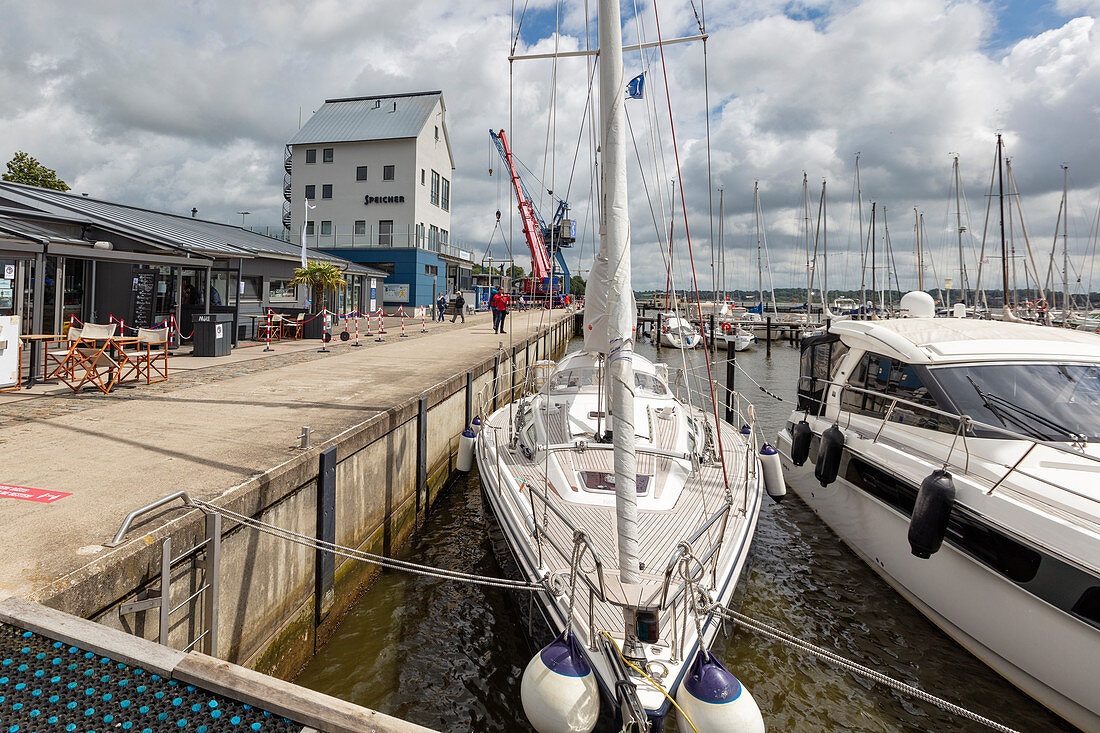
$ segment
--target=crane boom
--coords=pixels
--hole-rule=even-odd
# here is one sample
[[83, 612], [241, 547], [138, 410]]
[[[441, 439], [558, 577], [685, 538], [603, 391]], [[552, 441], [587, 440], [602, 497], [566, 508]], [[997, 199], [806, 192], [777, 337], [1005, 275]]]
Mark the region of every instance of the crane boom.
[[550, 260], [543, 234], [544, 227], [532, 200], [527, 193], [516, 168], [514, 161], [504, 130], [500, 130], [498, 134], [490, 129], [490, 134], [508, 168], [516, 195], [524, 233], [531, 255], [533, 276], [541, 280], [550, 276]]

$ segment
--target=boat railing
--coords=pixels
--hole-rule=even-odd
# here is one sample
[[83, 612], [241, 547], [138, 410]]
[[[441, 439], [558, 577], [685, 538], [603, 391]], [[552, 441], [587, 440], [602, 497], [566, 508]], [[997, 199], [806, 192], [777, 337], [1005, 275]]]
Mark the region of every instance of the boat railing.
[[[594, 564], [592, 570], [586, 570], [583, 566], [583, 553], [578, 557], [576, 573], [589, 588], [594, 597], [602, 602], [606, 601], [606, 588], [604, 580], [604, 564], [599, 553], [585, 532], [577, 527], [563, 512], [550, 501], [546, 493], [538, 487], [530, 483], [525, 483], [528, 493], [535, 531], [534, 533], [538, 550], [540, 565], [546, 565], [542, 561], [542, 540], [546, 541], [566, 563], [573, 563], [574, 551], [579, 544], [591, 554]], [[573, 539], [573, 545], [568, 553], [547, 529], [550, 514], [554, 515], [570, 532]], [[542, 517], [540, 522], [539, 511], [535, 506], [537, 498], [541, 503]], [[590, 572], [595, 574], [598, 584], [593, 582], [589, 577]]]
[[[885, 401], [886, 407], [881, 416], [856, 413], [863, 417], [879, 421], [879, 426], [871, 442], [876, 444], [899, 406], [941, 417], [957, 423], [956, 436], [945, 462], [945, 467], [952, 464], [955, 443], [961, 440], [963, 451], [966, 457], [965, 463], [958, 467], [969, 474], [970, 451], [967, 443], [968, 437], [975, 438], [972, 434], [975, 428], [993, 433], [1008, 439], [1021, 441], [1028, 444], [1026, 450], [1010, 465], [1002, 465], [1005, 471], [997, 480], [992, 482], [986, 492], [989, 496], [1012, 475], [1016, 473], [1077, 497], [1095, 503], [1100, 503], [1100, 499], [1025, 470], [1021, 466], [1034, 450], [1040, 446], [1096, 464], [1096, 468], [1100, 471], [1100, 458], [1084, 452], [1084, 442], [1067, 445], [1059, 442], [1036, 439], [1003, 427], [977, 421], [969, 416], [952, 413], [897, 396], [891, 395], [834, 381], [818, 380], [822, 384], [841, 388], [835, 405], [831, 405], [840, 412], [845, 391], [863, 394]], [[823, 404], [817, 413], [820, 417], [828, 406]], [[853, 411], [847, 410], [850, 426]], [[972, 479], [978, 479], [976, 475], [970, 474]]]
[[[690, 552], [692, 556], [698, 563], [698, 568], [705, 569], [710, 565], [711, 583], [716, 583], [718, 558], [723, 542], [726, 524], [733, 505], [728, 500], [720, 509], [713, 514], [687, 538], [674, 549], [666, 566], [662, 583], [661, 608], [666, 610], [674, 604], [687, 587], [687, 578], [682, 576], [679, 584], [670, 596], [669, 591], [677, 568]], [[706, 534], [718, 522], [722, 523], [721, 530], [708, 546], [696, 553], [695, 543]], [[693, 573], [696, 569], [688, 567], [684, 572]], [[703, 578], [693, 578], [697, 582]]]

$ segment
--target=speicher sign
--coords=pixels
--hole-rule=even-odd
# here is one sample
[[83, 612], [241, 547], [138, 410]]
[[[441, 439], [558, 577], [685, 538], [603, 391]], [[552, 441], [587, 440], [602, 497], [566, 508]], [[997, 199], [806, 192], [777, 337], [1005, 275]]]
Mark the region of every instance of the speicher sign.
[[365, 195], [364, 200], [364, 205], [368, 205], [374, 203], [404, 203], [406, 198], [402, 195], [378, 196]]

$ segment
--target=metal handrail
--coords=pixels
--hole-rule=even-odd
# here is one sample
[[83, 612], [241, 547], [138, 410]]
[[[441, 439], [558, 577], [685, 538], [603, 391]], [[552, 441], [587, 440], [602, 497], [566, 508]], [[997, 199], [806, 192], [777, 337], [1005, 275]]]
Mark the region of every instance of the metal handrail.
[[111, 541], [104, 543], [104, 547], [115, 547], [121, 544], [124, 536], [134, 519], [140, 516], [164, 505], [178, 498], [182, 498], [185, 506], [196, 507], [186, 491], [181, 490], [173, 493], [162, 498], [130, 512], [126, 517]]
[[602, 558], [585, 533], [581, 530], [558, 508], [550, 502], [546, 494], [530, 483], [525, 483], [531, 495], [533, 524], [538, 530], [550, 543], [562, 558], [567, 561], [571, 559], [564, 551], [542, 527], [537, 518], [534, 507], [534, 497], [538, 496], [545, 506], [571, 531], [574, 538], [574, 543], [581, 541], [586, 545], [591, 553], [596, 564], [597, 575], [599, 582], [598, 588], [589, 580], [586, 573], [580, 571], [580, 576], [593, 593], [598, 593], [598, 597], [601, 602], [606, 602], [606, 597]]
[[[1042, 446], [1066, 454], [1100, 464], [1100, 458], [1066, 446], [1058, 442], [1035, 439], [1008, 429], [974, 420], [967, 415], [954, 414], [902, 398], [830, 380], [814, 380], [840, 389], [837, 406], [838, 412], [843, 408], [839, 403], [846, 390], [869, 395], [889, 401], [890, 405], [882, 417], [859, 415], [870, 419], [882, 421], [873, 443], [877, 441], [890, 416], [898, 404], [955, 421], [967, 423], [968, 430], [976, 427], [1003, 435], [1010, 439], [1022, 441], [1031, 444], [1021, 457], [1011, 466], [1004, 466], [1007, 470], [1003, 476], [995, 482], [987, 493], [991, 494], [999, 486], [1013, 473], [1018, 472], [1049, 486], [1095, 503], [1100, 503], [1100, 499], [1082, 493], [1047, 479], [1027, 473], [1019, 469], [1020, 465], [1036, 446]], [[822, 400], [822, 408], [816, 416], [820, 417], [828, 405]]]
[[[670, 600], [668, 597], [668, 591], [673, 573], [677, 564], [684, 554], [683, 546], [678, 545], [673, 551], [665, 571], [662, 586], [661, 607], [666, 608], [677, 599], [683, 589], [684, 584], [682, 582]], [[727, 516], [733, 505], [727, 500], [723, 506], [694, 531], [691, 536], [680, 544], [692, 545], [705, 532], [713, 526], [715, 522]], [[709, 548], [699, 563], [705, 566], [720, 548], [723, 543], [721, 535], [716, 542]]]

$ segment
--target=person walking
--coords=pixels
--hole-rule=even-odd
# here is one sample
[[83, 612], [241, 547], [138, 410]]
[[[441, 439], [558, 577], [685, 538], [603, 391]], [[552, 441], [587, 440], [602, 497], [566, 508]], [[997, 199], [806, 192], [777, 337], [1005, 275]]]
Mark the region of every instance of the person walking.
[[444, 315], [447, 305], [445, 294], [440, 291], [436, 305], [437, 307], [437, 319], [440, 323], [444, 321]]
[[450, 322], [454, 323], [457, 317], [461, 317], [463, 324], [465, 321], [464, 310], [465, 302], [461, 291], [455, 291], [454, 303], [455, 311]]
[[502, 291], [496, 290], [490, 300], [490, 307], [493, 312], [494, 333], [506, 333], [504, 329], [504, 323], [507, 312], [508, 302], [508, 298]]

